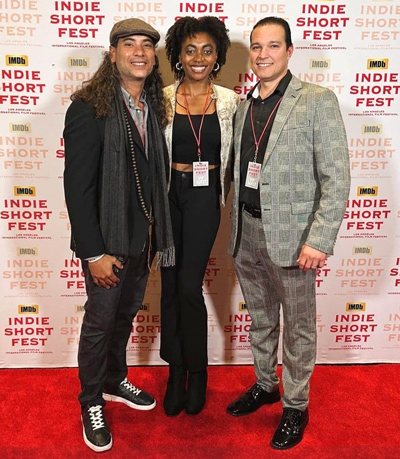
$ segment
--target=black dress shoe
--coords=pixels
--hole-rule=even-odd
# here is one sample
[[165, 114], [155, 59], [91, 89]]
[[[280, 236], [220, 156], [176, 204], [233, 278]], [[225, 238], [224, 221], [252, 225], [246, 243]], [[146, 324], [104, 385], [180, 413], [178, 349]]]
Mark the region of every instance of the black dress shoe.
[[269, 404], [277, 403], [280, 399], [279, 388], [272, 392], [265, 391], [257, 382], [249, 390], [236, 400], [227, 407], [227, 412], [234, 416], [241, 416], [249, 414], [254, 412], [259, 409], [262, 405]]
[[285, 408], [279, 425], [271, 441], [271, 446], [276, 449], [282, 450], [291, 448], [301, 442], [306, 425], [307, 426], [309, 419], [308, 408], [303, 412], [297, 409]]
[[163, 405], [165, 413], [169, 416], [176, 416], [184, 409], [185, 405], [186, 393], [186, 389], [187, 371], [181, 366], [173, 365], [169, 365], [169, 375], [166, 392], [164, 398]]
[[206, 392], [208, 375], [207, 374], [207, 370], [202, 370], [204, 371], [192, 372], [189, 371], [188, 381], [187, 400], [185, 407], [186, 414], [192, 415], [196, 415], [201, 412], [204, 407], [206, 400]]

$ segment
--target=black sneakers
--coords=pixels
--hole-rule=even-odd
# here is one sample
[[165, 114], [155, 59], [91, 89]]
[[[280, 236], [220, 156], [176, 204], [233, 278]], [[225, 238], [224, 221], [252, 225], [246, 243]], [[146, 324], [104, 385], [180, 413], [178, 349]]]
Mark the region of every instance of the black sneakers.
[[[112, 437], [104, 415], [103, 407], [100, 405], [82, 407], [81, 416], [83, 427], [83, 436], [85, 444], [91, 449], [96, 452], [101, 452], [109, 450], [112, 446]], [[115, 388], [105, 388], [103, 395], [104, 399], [108, 401], [114, 401], [123, 403], [132, 408], [140, 410], [152, 410], [157, 403], [151, 395], [137, 388], [125, 379]]]
[[82, 409], [81, 416], [83, 427], [83, 436], [85, 444], [91, 449], [96, 452], [101, 452], [109, 450], [112, 446], [112, 437], [103, 413], [103, 408], [100, 404], [95, 406], [88, 406]]
[[153, 409], [156, 405], [156, 401], [151, 395], [140, 389], [136, 387], [130, 382], [125, 378], [117, 387], [113, 388], [109, 387], [105, 387], [103, 393], [103, 398], [107, 401], [113, 401], [123, 403], [128, 406], [135, 409], [142, 410], [149, 410]]

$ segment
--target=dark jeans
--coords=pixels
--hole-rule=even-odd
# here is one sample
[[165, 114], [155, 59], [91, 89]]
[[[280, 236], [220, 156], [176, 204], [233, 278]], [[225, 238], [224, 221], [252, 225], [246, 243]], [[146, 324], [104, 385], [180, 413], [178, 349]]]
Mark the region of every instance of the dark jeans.
[[206, 369], [208, 362], [207, 352], [208, 318], [202, 291], [202, 284], [209, 257], [218, 229], [220, 221], [219, 187], [219, 167], [210, 171], [210, 183], [208, 187], [193, 187], [193, 174], [180, 172], [172, 170], [171, 184], [169, 199], [174, 239], [176, 250], [176, 267], [162, 268], [161, 273], [162, 284], [161, 307], [161, 342], [160, 357], [172, 365], [182, 365], [189, 371], [200, 371]]
[[116, 274], [121, 279], [115, 288], [106, 289], [95, 285], [88, 267], [88, 262], [82, 260], [82, 265], [85, 276], [86, 289], [88, 297], [85, 307], [85, 313], [81, 331], [78, 355], [79, 375], [82, 391], [78, 398], [81, 405], [100, 405], [104, 406], [105, 402], [102, 396], [103, 385], [116, 386], [127, 376], [126, 349], [132, 326], [132, 321], [141, 307], [146, 287], [148, 275], [147, 251], [145, 251], [137, 258], [128, 258], [123, 269]]

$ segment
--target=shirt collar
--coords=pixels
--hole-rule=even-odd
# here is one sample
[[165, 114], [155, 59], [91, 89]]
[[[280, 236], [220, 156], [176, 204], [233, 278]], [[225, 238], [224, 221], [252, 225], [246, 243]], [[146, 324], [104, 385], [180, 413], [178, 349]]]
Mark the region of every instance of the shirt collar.
[[[290, 70], [288, 70], [285, 76], [281, 79], [276, 88], [273, 94], [278, 93], [282, 96], [283, 96], [292, 77]], [[259, 90], [260, 82], [258, 82], [255, 87], [251, 90], [247, 96], [248, 101], [251, 98], [256, 99], [261, 98]]]
[[[122, 93], [125, 101], [128, 106], [132, 108], [136, 108], [136, 106], [134, 104], [133, 98], [130, 95], [126, 89], [121, 86]], [[146, 106], [146, 94], [145, 90], [143, 90], [140, 96], [140, 102], [144, 103]]]

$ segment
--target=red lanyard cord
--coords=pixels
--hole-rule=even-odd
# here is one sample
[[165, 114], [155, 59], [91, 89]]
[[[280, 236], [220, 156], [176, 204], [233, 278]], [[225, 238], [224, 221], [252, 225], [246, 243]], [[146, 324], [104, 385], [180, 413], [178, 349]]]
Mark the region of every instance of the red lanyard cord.
[[184, 83], [182, 81], [183, 94], [185, 102], [185, 106], [187, 113], [187, 114], [192, 131], [196, 141], [197, 147], [198, 160], [201, 161], [201, 150], [200, 146], [201, 142], [201, 133], [204, 120], [205, 114], [208, 108], [208, 102], [210, 97], [211, 89], [211, 85], [209, 85], [208, 90], [208, 91], [205, 103], [203, 110], [202, 117], [199, 129], [198, 135], [196, 134], [192, 121], [189, 109]]
[[253, 116], [253, 104], [254, 100], [253, 98], [251, 102], [250, 113], [250, 118], [252, 130], [255, 146], [255, 155], [254, 160], [255, 164], [257, 162], [257, 158], [259, 147], [260, 144], [266, 130], [270, 122], [272, 117], [277, 109], [283, 97], [282, 95], [271, 112], [264, 127], [260, 136], [258, 140], [257, 140], [255, 132]]

